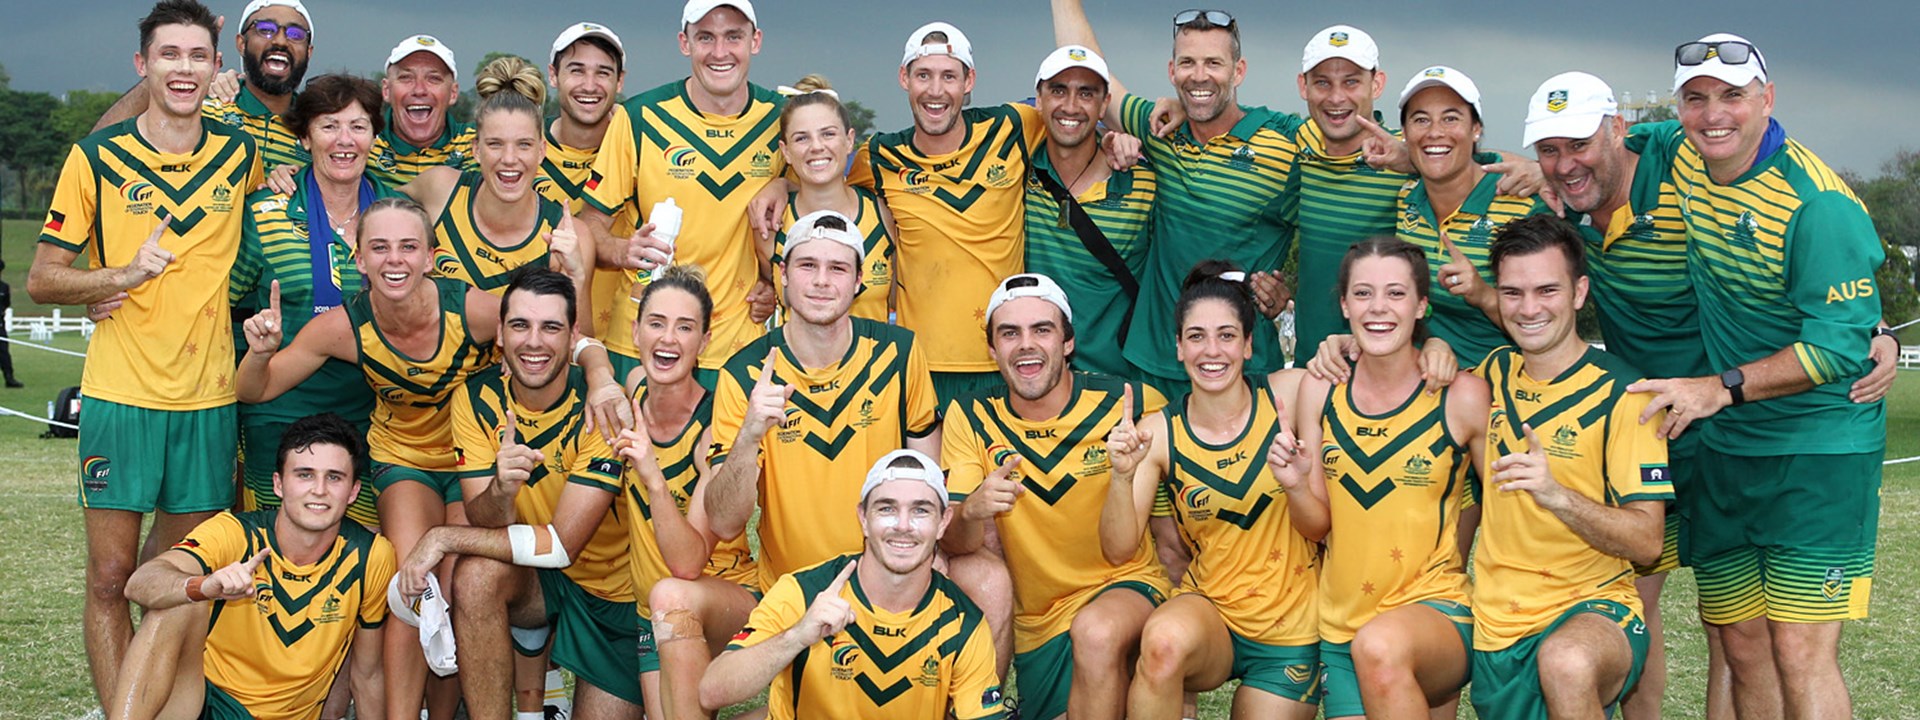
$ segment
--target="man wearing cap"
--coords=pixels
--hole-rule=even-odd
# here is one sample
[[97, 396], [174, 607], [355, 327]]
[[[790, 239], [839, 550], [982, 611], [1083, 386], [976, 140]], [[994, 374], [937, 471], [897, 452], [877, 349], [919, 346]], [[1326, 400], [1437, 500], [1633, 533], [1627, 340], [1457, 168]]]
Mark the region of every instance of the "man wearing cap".
[[[212, 92], [201, 108], [202, 115], [245, 131], [254, 138], [268, 167], [290, 164], [300, 166], [310, 163], [310, 155], [280, 117], [287, 112], [308, 67], [312, 45], [313, 23], [309, 12], [300, 0], [253, 0], [245, 8], [235, 34], [235, 46], [242, 56], [244, 75], [237, 94], [228, 100]], [[147, 95], [143, 85], [136, 85], [104, 113], [93, 129], [97, 130], [135, 116], [147, 107]]]
[[[535, 185], [544, 196], [567, 205], [569, 214], [577, 214], [586, 207], [585, 196], [594, 161], [615, 115], [624, 115], [625, 109], [615, 102], [624, 90], [624, 47], [618, 35], [600, 23], [580, 22], [567, 26], [552, 44], [547, 74], [549, 83], [553, 86], [560, 111], [546, 129], [546, 154], [540, 173], [550, 181]], [[597, 268], [591, 285], [594, 316], [594, 336], [606, 342], [617, 379], [624, 381], [638, 353], [625, 326], [609, 334], [616, 305], [628, 302], [622, 295], [633, 286], [633, 274], [623, 267]], [[634, 210], [623, 207], [609, 230], [617, 237], [632, 235]]]
[[769, 687], [769, 717], [778, 720], [801, 718], [873, 718], [935, 720], [980, 720], [1007, 716], [984, 614], [952, 580], [934, 568], [936, 542], [952, 519], [946, 482], [935, 460], [910, 448], [886, 453], [874, 463], [859, 491], [857, 509], [864, 540], [863, 552], [837, 556], [781, 576], [700, 684], [701, 702], [709, 711], [749, 699]]
[[[760, 336], [761, 310], [771, 313], [771, 303], [756, 306], [750, 315], [749, 301], [771, 297], [771, 264], [757, 250], [746, 219], [747, 201], [784, 171], [784, 159], [778, 150], [780, 95], [748, 81], [748, 71], [762, 39], [752, 3], [745, 0], [689, 0], [682, 10], [679, 48], [691, 61], [691, 75], [644, 92], [623, 102], [623, 112], [614, 114], [584, 186], [585, 206], [578, 213], [598, 245], [597, 258], [602, 268], [650, 272], [667, 261], [704, 267], [715, 306], [710, 342], [699, 358], [701, 384], [711, 387], [719, 369], [733, 353]], [[654, 208], [670, 199], [683, 213], [676, 239], [655, 235]], [[608, 322], [613, 338], [626, 335], [637, 315], [637, 303], [615, 302]], [[635, 214], [639, 229], [629, 236], [615, 233], [615, 220], [623, 211]], [[637, 363], [631, 343], [613, 339], [613, 345]], [[615, 298], [632, 289], [629, 281], [615, 291]]]
[[1155, 390], [1111, 376], [1069, 371], [1067, 358], [1075, 350], [1074, 312], [1063, 289], [1046, 275], [1024, 274], [1009, 277], [996, 287], [987, 304], [988, 342], [1005, 385], [958, 398], [947, 406], [942, 459], [951, 472], [953, 498], [964, 500], [942, 544], [951, 553], [969, 553], [981, 547], [990, 522], [995, 525], [1014, 584], [1014, 667], [1027, 717], [1054, 718], [1071, 710], [1076, 717], [1121, 717], [1142, 627], [1168, 590], [1166, 577], [1155, 563], [1152, 543], [1143, 541], [1128, 562], [1113, 565], [1102, 555], [1098, 528], [1111, 470], [1104, 439], [1125, 414], [1137, 417], [1160, 409], [1166, 400]]
[[379, 650], [388, 608], [387, 584], [394, 573], [395, 557], [388, 541], [344, 516], [360, 487], [354, 459], [360, 448], [360, 432], [337, 416], [325, 413], [291, 423], [278, 446], [272, 487], [284, 502], [278, 509], [217, 515], [192, 530], [184, 539], [146, 563], [127, 582], [126, 597], [148, 609], [112, 694], [103, 705], [110, 720], [148, 720], [159, 716], [221, 719], [315, 720], [340, 672], [348, 674], [360, 718], [387, 718]]
[[382, 88], [388, 118], [383, 132], [375, 138], [367, 171], [393, 187], [407, 184], [427, 168], [442, 165], [463, 169], [475, 167], [472, 145], [476, 134], [472, 125], [453, 121], [448, 112], [459, 96], [458, 67], [453, 51], [432, 35], [412, 35], [393, 47], [387, 58]]
[[[202, 102], [219, 63], [216, 16], [197, 1], [165, 0], [139, 21], [140, 43], [132, 62], [146, 89], [147, 106], [138, 116], [83, 137], [69, 150], [57, 181], [28, 276], [27, 293], [39, 304], [83, 305], [124, 297], [125, 305], [95, 326], [80, 381], [88, 412], [80, 419], [76, 481], [87, 541], [83, 631], [95, 692], [106, 703], [133, 631], [123, 588], [143, 558], [150, 558], [235, 500], [236, 413], [232, 379], [235, 366], [227, 282], [240, 246], [245, 195], [261, 182], [261, 166], [252, 136], [203, 115]], [[141, 528], [146, 513], [155, 514], [142, 552]]]
[[[1691, 555], [1699, 585], [1702, 620], [1718, 627], [1732, 672], [1736, 710], [1763, 709], [1771, 687], [1779, 687], [1788, 717], [1849, 717], [1852, 709], [1837, 657], [1842, 621], [1867, 617], [1872, 582], [1886, 422], [1884, 402], [1851, 403], [1849, 382], [1867, 373], [1880, 309], [1874, 275], [1885, 253], [1864, 207], [1837, 175], [1771, 118], [1775, 93], [1762, 54], [1747, 40], [1722, 32], [1677, 47], [1675, 81], [1680, 130], [1656, 133], [1640, 148], [1642, 159], [1671, 157], [1672, 177], [1689, 243], [1687, 278], [1698, 300], [1699, 327], [1710, 372], [1639, 382], [1633, 389], [1658, 393], [1649, 410], [1667, 409], [1660, 433], [1672, 439], [1699, 432], [1694, 491], [1685, 499]], [[1710, 416], [1714, 421], [1696, 430], [1691, 424]]]

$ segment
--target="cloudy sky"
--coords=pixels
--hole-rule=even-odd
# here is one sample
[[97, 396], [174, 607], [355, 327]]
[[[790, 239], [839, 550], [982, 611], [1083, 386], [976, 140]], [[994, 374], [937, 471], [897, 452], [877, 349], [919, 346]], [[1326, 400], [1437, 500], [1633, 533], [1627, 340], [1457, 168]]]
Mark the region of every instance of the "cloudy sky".
[[[1670, 89], [1672, 46], [1717, 30], [1742, 33], [1762, 48], [1777, 86], [1777, 115], [1791, 133], [1835, 166], [1872, 175], [1894, 150], [1919, 147], [1907, 120], [1920, 117], [1920, 48], [1910, 36], [1920, 24], [1920, 4], [1847, 0], [1819, 4], [1766, 0], [1736, 3], [1629, 0], [1587, 7], [1539, 1], [1317, 3], [1223, 0], [1218, 5], [1240, 18], [1249, 70], [1240, 101], [1298, 113], [1302, 108], [1294, 85], [1302, 44], [1319, 28], [1341, 22], [1363, 27], [1378, 39], [1389, 78], [1388, 104], [1409, 75], [1430, 64], [1448, 64], [1473, 76], [1485, 94], [1489, 146], [1517, 149], [1525, 100], [1538, 83], [1562, 70], [1592, 71], [1635, 100]], [[971, 36], [981, 75], [975, 101], [988, 103], [1027, 97], [1038, 62], [1053, 46], [1045, 0], [978, 0], [936, 3], [913, 0], [762, 0], [757, 8], [766, 41], [751, 70], [755, 82], [771, 87], [817, 71], [877, 112], [881, 129], [897, 129], [910, 121], [895, 77], [902, 44], [915, 26], [935, 19], [951, 21]], [[674, 0], [406, 0], [308, 0], [316, 16], [316, 50], [309, 76], [333, 69], [372, 74], [395, 42], [414, 32], [434, 33], [459, 53], [463, 81], [483, 54], [497, 49], [543, 60], [554, 35], [571, 22], [589, 19], [615, 28], [628, 46], [628, 94], [687, 75], [689, 66], [674, 44], [681, 3]], [[0, 58], [19, 90], [122, 89], [131, 84], [136, 22], [148, 6], [139, 0], [40, 3], [0, 0]], [[1166, 94], [1171, 15], [1196, 0], [1087, 0], [1088, 9], [1115, 73], [1139, 93]], [[216, 0], [216, 11], [238, 16], [243, 0]]]

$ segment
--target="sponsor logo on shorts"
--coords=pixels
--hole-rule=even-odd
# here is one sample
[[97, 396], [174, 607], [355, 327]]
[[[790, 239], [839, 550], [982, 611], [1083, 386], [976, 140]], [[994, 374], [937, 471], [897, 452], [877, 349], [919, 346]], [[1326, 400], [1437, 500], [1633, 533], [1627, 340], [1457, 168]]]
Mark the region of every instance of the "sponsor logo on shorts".
[[89, 492], [100, 492], [106, 490], [111, 472], [110, 461], [104, 456], [89, 456], [83, 460], [81, 471], [83, 488]]
[[1845, 585], [1845, 569], [1840, 567], [1831, 567], [1826, 570], [1822, 586], [1822, 593], [1826, 599], [1830, 601], [1837, 600]]
[[1305, 664], [1294, 664], [1283, 667], [1284, 673], [1290, 682], [1297, 684], [1311, 683], [1315, 675], [1313, 666]]

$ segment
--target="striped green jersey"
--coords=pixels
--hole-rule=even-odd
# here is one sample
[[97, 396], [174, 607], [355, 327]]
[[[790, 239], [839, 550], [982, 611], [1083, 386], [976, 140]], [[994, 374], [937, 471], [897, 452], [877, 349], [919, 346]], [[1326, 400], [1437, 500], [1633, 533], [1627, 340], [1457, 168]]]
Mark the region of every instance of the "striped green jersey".
[[399, 137], [389, 107], [385, 129], [375, 137], [367, 170], [369, 175], [392, 186], [406, 185], [427, 168], [444, 165], [463, 170], [477, 170], [478, 166], [474, 156], [475, 126], [456, 122], [449, 118], [445, 130], [430, 146], [416, 147]]
[[[1126, 132], [1143, 139], [1146, 154], [1156, 170], [1160, 189], [1147, 265], [1125, 355], [1136, 367], [1162, 378], [1184, 378], [1184, 370], [1173, 354], [1178, 331], [1174, 308], [1186, 275], [1201, 259], [1228, 259], [1251, 272], [1280, 270], [1295, 235], [1288, 219], [1292, 213], [1289, 175], [1300, 147], [1293, 137], [1301, 118], [1258, 107], [1242, 107], [1246, 114], [1230, 131], [1202, 143], [1193, 136], [1189, 125], [1180, 126], [1169, 138], [1154, 138], [1149, 128], [1154, 101], [1130, 94], [1125, 100], [1121, 118]], [[1254, 357], [1245, 370], [1249, 375], [1273, 372], [1283, 363], [1275, 331], [1263, 322], [1254, 331]]]
[[[1686, 233], [1671, 175], [1672, 153], [1641, 153], [1631, 184], [1627, 203], [1615, 211], [1604, 233], [1594, 226], [1589, 216], [1569, 209], [1564, 217], [1577, 226], [1585, 242], [1591, 291], [1607, 350], [1654, 378], [1695, 377], [1711, 374], [1699, 329], [1698, 304], [1687, 276]], [[1641, 124], [1630, 133], [1643, 136], [1659, 124]]]
[[[1337, 269], [1350, 245], [1371, 236], [1394, 234], [1399, 192], [1410, 178], [1407, 174], [1377, 170], [1365, 162], [1360, 152], [1338, 157], [1327, 154], [1325, 137], [1316, 122], [1308, 121], [1297, 131], [1300, 150], [1290, 179], [1298, 199], [1295, 219], [1298, 266], [1295, 298], [1297, 353], [1310, 357], [1327, 335], [1349, 332], [1338, 306]], [[1376, 111], [1375, 122], [1382, 120]]]
[[[1503, 332], [1484, 312], [1444, 289], [1437, 272], [1450, 259], [1438, 236], [1441, 228], [1475, 267], [1489, 287], [1495, 283], [1489, 262], [1491, 236], [1508, 222], [1521, 217], [1550, 211], [1539, 199], [1499, 195], [1496, 188], [1501, 175], [1487, 172], [1454, 213], [1445, 219], [1436, 218], [1424, 180], [1407, 181], [1400, 193], [1398, 237], [1423, 249], [1428, 258], [1431, 281], [1429, 331], [1450, 344], [1462, 369], [1478, 366], [1492, 349], [1509, 343]], [[1473, 160], [1482, 163], [1499, 162], [1499, 155], [1481, 152]]]
[[[268, 307], [273, 280], [280, 283], [284, 347], [292, 342], [304, 325], [326, 309], [314, 305], [314, 279], [308, 205], [320, 199], [307, 194], [307, 179], [312, 170], [307, 167], [294, 176], [296, 191], [290, 196], [263, 189], [249, 194], [240, 249], [230, 275], [229, 298], [237, 317], [248, 317]], [[272, 401], [239, 405], [243, 421], [291, 421], [320, 412], [333, 412], [356, 423], [364, 422], [373, 409], [373, 394], [355, 364], [331, 359], [306, 380]], [[354, 261], [353, 248], [336, 236], [327, 244], [328, 272], [345, 300], [362, 291], [366, 284]], [[372, 183], [376, 198], [398, 194], [376, 179]], [[245, 346], [240, 322], [233, 325], [236, 346]]]
[[1790, 348], [1815, 387], [1809, 391], [1725, 408], [1707, 429], [1704, 442], [1730, 454], [1775, 455], [1881, 452], [1886, 442], [1885, 403], [1855, 404], [1847, 397], [1851, 383], [1872, 368], [1868, 355], [1872, 331], [1882, 314], [1873, 272], [1884, 260], [1884, 248], [1866, 210], [1842, 179], [1805, 147], [1790, 139], [1729, 185], [1712, 181], [1701, 153], [1676, 129], [1659, 143], [1673, 149], [1673, 178], [1687, 223], [1689, 256], [1688, 274], [1699, 300], [1701, 332], [1711, 367], [1719, 372]]
[[238, 95], [231, 101], [220, 101], [210, 97], [202, 102], [202, 116], [245, 131], [254, 138], [266, 169], [289, 164], [299, 168], [311, 164], [311, 154], [294, 135], [282, 116], [276, 115], [254, 94], [250, 87], [243, 84]]
[[[1037, 179], [1038, 173], [1048, 173], [1064, 188], [1068, 182], [1055, 167], [1045, 145], [1035, 154], [1025, 190], [1026, 270], [1053, 278], [1065, 291], [1075, 319], [1075, 369], [1124, 377], [1136, 374], [1122, 354], [1121, 339], [1129, 302], [1116, 279], [1088, 250], [1063, 213], [1062, 207]], [[1157, 193], [1157, 175], [1150, 161], [1144, 161], [1127, 171], [1113, 173], [1105, 183], [1096, 184], [1075, 198], [1079, 208], [1090, 217], [1137, 280], [1145, 273], [1151, 234], [1150, 216]]]

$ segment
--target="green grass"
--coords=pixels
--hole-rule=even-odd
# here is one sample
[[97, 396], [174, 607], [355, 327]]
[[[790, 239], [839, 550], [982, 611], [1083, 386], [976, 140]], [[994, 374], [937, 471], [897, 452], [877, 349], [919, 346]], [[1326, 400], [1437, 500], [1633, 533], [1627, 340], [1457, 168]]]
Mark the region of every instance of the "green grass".
[[[7, 699], [1, 717], [29, 711], [34, 717], [75, 718], [94, 707], [81, 639], [82, 563], [84, 548], [80, 514], [74, 501], [75, 440], [39, 440], [44, 424], [0, 417], [0, 527], [0, 648], [0, 696]], [[1920, 666], [1911, 648], [1920, 647], [1920, 592], [1916, 588], [1916, 568], [1920, 568], [1920, 462], [1886, 468], [1873, 618], [1847, 625], [1841, 655], [1859, 718], [1912, 717], [1920, 706], [1920, 687], [1912, 682]], [[1671, 678], [1666, 703], [1668, 718], [1698, 718], [1704, 705], [1705, 644], [1694, 608], [1694, 586], [1690, 570], [1672, 574], [1661, 604], [1667, 621], [1667, 645]], [[26, 389], [0, 389], [0, 404], [39, 416], [60, 387], [79, 384], [80, 360], [17, 347], [14, 359]], [[1888, 458], [1920, 456], [1920, 374], [1903, 373], [1890, 398]], [[5, 252], [9, 278], [19, 289], [29, 254], [20, 221], [8, 221]], [[1201, 696], [1203, 718], [1227, 718], [1231, 686]], [[55, 346], [78, 350], [85, 347], [75, 334], [58, 336]]]

